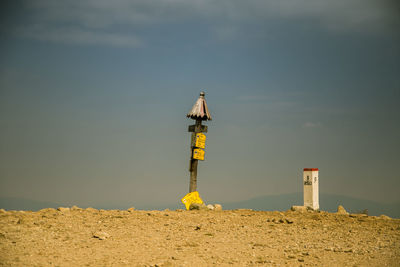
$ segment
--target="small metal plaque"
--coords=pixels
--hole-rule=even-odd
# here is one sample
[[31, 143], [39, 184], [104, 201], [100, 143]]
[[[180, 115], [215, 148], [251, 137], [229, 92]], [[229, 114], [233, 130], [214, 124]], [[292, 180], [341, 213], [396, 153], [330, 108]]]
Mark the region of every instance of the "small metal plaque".
[[202, 148], [204, 149], [205, 147], [206, 135], [202, 133], [197, 133], [196, 136], [195, 147]]
[[197, 148], [193, 150], [193, 159], [204, 160], [205, 151], [203, 149]]

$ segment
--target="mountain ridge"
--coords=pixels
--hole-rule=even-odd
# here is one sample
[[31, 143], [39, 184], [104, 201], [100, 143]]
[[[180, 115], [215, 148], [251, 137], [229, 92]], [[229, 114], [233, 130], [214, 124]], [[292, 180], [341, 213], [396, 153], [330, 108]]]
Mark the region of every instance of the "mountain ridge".
[[[358, 213], [367, 210], [369, 215], [378, 216], [382, 214], [395, 218], [400, 218], [400, 203], [382, 203], [374, 201], [333, 194], [320, 194], [320, 210], [331, 212], [336, 212], [338, 204], [344, 206], [347, 211], [351, 213]], [[261, 196], [241, 201], [233, 202], [220, 202], [224, 209], [237, 209], [270, 210], [277, 210], [282, 211], [290, 209], [291, 205], [303, 205], [303, 193], [289, 193], [291, 194], [269, 195]], [[30, 210], [35, 211], [46, 208], [55, 208], [63, 206], [73, 206], [69, 203], [59, 203], [48, 201], [38, 201], [24, 198], [10, 197], [0, 197], [0, 208], [8, 210]], [[83, 208], [90, 207], [101, 209], [126, 209], [133, 206], [138, 209], [151, 210], [173, 209], [184, 208], [182, 203], [178, 202], [174, 203], [146, 204], [141, 204], [133, 205], [133, 200], [132, 203], [111, 204], [107, 203], [98, 203], [91, 205], [81, 205], [77, 203], [72, 204]]]
[[[376, 216], [383, 214], [396, 218], [400, 218], [400, 203], [382, 203], [375, 201], [334, 194], [320, 194], [320, 210], [331, 212], [336, 212], [338, 205], [342, 205], [349, 213], [359, 213], [368, 209], [368, 214]], [[286, 210], [295, 205], [303, 205], [303, 193], [297, 192], [299, 193], [295, 193], [276, 195], [269, 195], [257, 197], [242, 201], [222, 203], [225, 209], [240, 208], [249, 208], [255, 210]]]

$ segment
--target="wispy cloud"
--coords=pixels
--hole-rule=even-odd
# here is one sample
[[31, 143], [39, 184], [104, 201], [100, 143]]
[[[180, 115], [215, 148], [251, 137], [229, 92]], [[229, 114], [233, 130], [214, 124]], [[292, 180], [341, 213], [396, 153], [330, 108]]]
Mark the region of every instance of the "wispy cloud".
[[378, 32], [396, 28], [400, 23], [397, 1], [355, 0], [284, 0], [280, 1], [268, 0], [217, 0], [190, 1], [184, 0], [116, 0], [112, 1], [102, 0], [58, 1], [46, 0], [23, 1], [24, 19], [24, 25], [18, 25], [18, 31], [13, 31], [21, 36], [43, 41], [62, 42], [72, 44], [100, 44], [104, 45], [136, 47], [142, 43], [144, 38], [141, 34], [149, 27], [156, 25], [183, 24], [189, 22], [205, 22], [209, 30], [218, 41], [225, 41], [240, 37], [246, 25], [263, 25], [272, 20], [277, 20], [301, 22], [309, 22], [312, 27], [319, 27], [324, 30], [340, 32], [358, 31], [363, 32]]
[[110, 32], [91, 30], [87, 30], [79, 28], [51, 28], [39, 26], [31, 26], [19, 28], [16, 32], [19, 36], [36, 40], [68, 44], [91, 45], [103, 45], [121, 47], [140, 47], [143, 43], [141, 39], [131, 34], [110, 33]]
[[301, 126], [304, 128], [317, 128], [322, 127], [322, 124], [319, 122], [306, 122]]
[[267, 99], [268, 99], [267, 95], [239, 95], [238, 97], [237, 95], [237, 100], [242, 101], [263, 101]]

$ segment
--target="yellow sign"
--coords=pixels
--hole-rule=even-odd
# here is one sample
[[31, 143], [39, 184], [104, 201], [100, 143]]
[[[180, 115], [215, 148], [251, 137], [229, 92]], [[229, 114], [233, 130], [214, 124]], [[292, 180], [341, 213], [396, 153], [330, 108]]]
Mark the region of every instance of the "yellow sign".
[[189, 209], [191, 204], [194, 203], [203, 204], [203, 200], [200, 197], [198, 191], [195, 191], [188, 194], [181, 199], [182, 202], [185, 206], [188, 211]]
[[205, 151], [203, 149], [197, 148], [198, 149], [194, 149], [193, 152], [193, 159], [204, 160]]
[[196, 136], [195, 147], [201, 148], [205, 148], [206, 135], [201, 133], [197, 133]]

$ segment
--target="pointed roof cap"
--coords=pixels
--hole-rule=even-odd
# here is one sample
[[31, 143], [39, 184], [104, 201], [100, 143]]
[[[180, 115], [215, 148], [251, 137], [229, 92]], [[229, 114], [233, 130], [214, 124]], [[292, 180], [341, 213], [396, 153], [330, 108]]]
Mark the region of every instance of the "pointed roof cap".
[[201, 92], [199, 97], [189, 113], [188, 112], [187, 117], [196, 120], [212, 120], [211, 116], [208, 110], [207, 104], [205, 98], [204, 99], [205, 93], [203, 92]]

